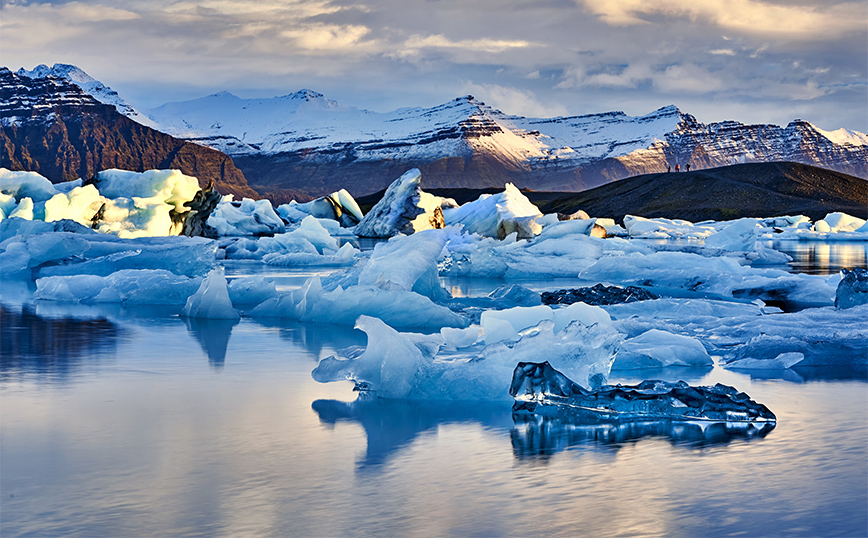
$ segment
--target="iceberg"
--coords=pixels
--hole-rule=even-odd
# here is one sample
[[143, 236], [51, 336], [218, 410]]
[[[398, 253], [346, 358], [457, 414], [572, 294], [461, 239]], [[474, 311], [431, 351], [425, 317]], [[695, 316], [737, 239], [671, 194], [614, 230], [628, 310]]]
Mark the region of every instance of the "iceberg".
[[363, 219], [362, 212], [354, 198], [344, 188], [340, 190], [306, 203], [298, 203], [294, 201], [278, 206], [277, 211], [282, 218], [290, 222], [299, 221], [309, 215], [321, 219], [328, 219], [336, 221], [342, 226], [347, 228], [355, 226]]
[[396, 327], [440, 328], [445, 327], [465, 327], [469, 324], [466, 319], [443, 306], [437, 305], [428, 298], [412, 291], [381, 289], [374, 286], [354, 285], [344, 288], [340, 286], [331, 291], [324, 290], [319, 276], [313, 276], [299, 289], [283, 293], [264, 301], [249, 313], [254, 317], [291, 319], [340, 325], [352, 325], [360, 315], [374, 316]]
[[114, 272], [106, 276], [84, 274], [68, 276], [54, 276], [36, 279], [35, 298], [43, 300], [88, 303], [119, 303], [139, 305], [184, 305], [187, 300], [200, 286], [202, 279], [180, 276], [162, 269], [128, 269]]
[[553, 321], [547, 320], [521, 334], [518, 341], [455, 350], [472, 339], [474, 332], [425, 335], [414, 333], [401, 333], [374, 317], [360, 316], [355, 326], [368, 334], [367, 348], [349, 348], [338, 355], [322, 359], [311, 375], [317, 382], [354, 381], [356, 390], [372, 393], [380, 398], [479, 401], [504, 400], [508, 398], [506, 391], [516, 362], [547, 358], [575, 377], [592, 385], [604, 382], [608, 375], [614, 353], [620, 340], [620, 334], [608, 327], [597, 324], [586, 326], [580, 322], [574, 322], [555, 334]]
[[424, 230], [444, 228], [443, 209], [458, 205], [453, 200], [435, 196], [420, 190], [421, 172], [416, 168], [405, 173], [387, 188], [382, 199], [368, 212], [354, 230], [359, 237], [390, 237], [400, 234], [410, 234]]
[[269, 236], [286, 232], [284, 223], [274, 210], [270, 202], [266, 199], [256, 200], [245, 198], [240, 201], [233, 201], [232, 196], [228, 195], [224, 197], [207, 220], [207, 224], [216, 230], [220, 236]]
[[237, 320], [241, 317], [232, 305], [223, 268], [219, 267], [212, 270], [202, 282], [197, 291], [187, 299], [183, 312], [184, 316], [190, 318], [199, 318], [233, 320]]
[[612, 367], [613, 370], [621, 370], [675, 366], [702, 367], [713, 367], [713, 361], [700, 341], [694, 338], [656, 329], [652, 329], [640, 335], [626, 340], [621, 345]]
[[28, 221], [21, 219], [7, 219], [0, 222], [0, 277], [31, 279], [35, 277], [87, 274], [105, 276], [121, 269], [165, 269], [182, 276], [200, 276], [206, 274], [216, 263], [217, 242], [203, 238], [181, 237], [145, 237], [125, 240], [112, 235], [100, 234], [72, 221], [66, 220], [54, 222]]
[[520, 362], [515, 368], [509, 392], [514, 399], [513, 414], [519, 416], [531, 415], [563, 418], [583, 424], [594, 423], [644, 421], [723, 422], [749, 426], [753, 424], [763, 425], [776, 423], [776, 417], [766, 406], [753, 401], [748, 395], [732, 387], [720, 384], [713, 386], [691, 386], [682, 381], [674, 383], [652, 380], [631, 386], [605, 385], [593, 390], [588, 390], [574, 382], [547, 363]]
[[483, 236], [502, 239], [512, 233], [517, 233], [519, 238], [528, 238], [538, 234], [542, 231], [542, 226], [533, 220], [543, 215], [538, 208], [511, 183], [507, 183], [503, 192], [495, 195], [489, 194], [483, 194], [475, 201], [467, 203], [459, 207], [444, 210], [443, 215], [447, 224], [461, 224], [468, 233], [476, 233]]

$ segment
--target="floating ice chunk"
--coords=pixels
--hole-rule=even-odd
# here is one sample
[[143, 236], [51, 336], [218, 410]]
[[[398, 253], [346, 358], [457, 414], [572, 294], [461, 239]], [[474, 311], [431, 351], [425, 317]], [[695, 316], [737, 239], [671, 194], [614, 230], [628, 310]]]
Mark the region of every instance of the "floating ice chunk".
[[[198, 237], [173, 236], [169, 237], [145, 237], [125, 240], [105, 234], [82, 235], [76, 234], [76, 237], [87, 241], [89, 248], [80, 256], [62, 256], [62, 252], [52, 253], [52, 264], [46, 263], [38, 270], [38, 276], [53, 276], [83, 274], [106, 275], [124, 269], [163, 269], [179, 275], [190, 276], [199, 276], [207, 273], [215, 266], [217, 245], [215, 241]], [[37, 241], [47, 241], [47, 237], [41, 236]]]
[[440, 332], [445, 344], [454, 348], [463, 348], [472, 346], [478, 342], [482, 335], [482, 331], [480, 325], [473, 325], [463, 329], [443, 327]]
[[381, 289], [373, 286], [352, 285], [344, 289], [339, 287], [332, 291], [323, 290], [320, 277], [314, 276], [301, 288], [265, 301], [250, 312], [253, 317], [274, 317], [351, 326], [360, 315], [377, 317], [394, 327], [418, 327], [422, 328], [463, 327], [468, 325], [467, 320], [444, 307], [434, 304], [429, 298], [411, 291]]
[[686, 220], [658, 218], [652, 219], [628, 215], [624, 217], [624, 225], [631, 237], [656, 238], [702, 238], [707, 237], [717, 231], [714, 226], [694, 224]]
[[597, 326], [589, 327], [576, 323], [557, 335], [552, 332], [553, 322], [545, 321], [532, 330], [525, 332], [519, 341], [508, 346], [503, 343], [467, 350], [464, 356], [450, 352], [449, 357], [441, 359], [438, 354], [445, 344], [442, 334], [428, 336], [409, 333], [399, 333], [378, 319], [362, 316], [355, 326], [368, 334], [368, 345], [363, 353], [351, 349], [345, 356], [324, 358], [311, 374], [319, 382], [353, 380], [358, 390], [369, 391], [383, 398], [455, 400], [504, 400], [515, 362], [545, 355], [582, 380], [605, 380], [620, 337], [617, 332]]
[[778, 355], [772, 359], [763, 359], [745, 358], [734, 361], [724, 366], [729, 369], [746, 369], [750, 370], [759, 369], [787, 369], [797, 365], [805, 358], [804, 354], [797, 352], [786, 352]]
[[636, 337], [625, 340], [616, 356], [612, 369], [621, 370], [675, 366], [708, 367], [713, 366], [713, 361], [700, 341], [694, 338], [671, 333], [666, 331], [652, 329]]
[[461, 224], [467, 232], [502, 239], [513, 232], [522, 231], [521, 237], [531, 237], [542, 230], [541, 225], [533, 226], [532, 219], [543, 216], [538, 208], [511, 183], [507, 183], [503, 192], [495, 195], [483, 194], [475, 201], [467, 203], [457, 208], [444, 210], [444, 218], [447, 224]]
[[816, 231], [821, 232], [852, 232], [859, 231], [862, 227], [866, 225], [866, 220], [840, 212], [835, 212], [827, 215], [821, 220], [816, 222], [814, 226]]
[[704, 257], [693, 253], [677, 252], [658, 252], [645, 255], [637, 253], [621, 256], [604, 256], [578, 274], [580, 278], [587, 280], [615, 282], [624, 285], [639, 285], [645, 287], [665, 289], [675, 289], [747, 299], [783, 299], [806, 304], [822, 305], [832, 303], [834, 289], [827, 283], [825, 278], [817, 275], [793, 274], [783, 270], [742, 266], [735, 259], [728, 257]]
[[501, 310], [487, 310], [481, 314], [481, 324], [484, 331], [486, 343], [490, 344], [503, 340], [517, 338], [521, 330], [538, 325], [542, 320], [553, 320], [553, 332], [559, 332], [572, 322], [577, 321], [587, 326], [597, 324], [610, 325], [611, 319], [607, 313], [601, 308], [580, 303], [576, 303], [565, 308], [555, 309], [544, 305], [528, 307], [518, 307]]
[[[51, 221], [70, 219], [85, 225], [91, 225], [93, 218], [100, 209], [102, 205], [108, 202], [100, 193], [94, 185], [88, 185], [75, 188], [67, 193], [58, 193], [46, 202], [44, 208], [44, 220]], [[162, 235], [167, 235], [170, 224], [167, 208], [165, 226]], [[129, 211], [116, 220], [124, 220], [128, 218]]]
[[14, 171], [4, 168], [0, 168], [0, 193], [13, 196], [17, 202], [24, 198], [29, 198], [34, 202], [44, 202], [59, 192], [50, 181], [41, 175], [35, 172], [21, 171]]
[[89, 303], [115, 302], [131, 304], [172, 305], [184, 305], [188, 297], [198, 289], [202, 279], [179, 276], [165, 270], [121, 270], [105, 276], [89, 275], [57, 276], [41, 278], [36, 281], [37, 289], [35, 295], [36, 299], [59, 301]]
[[555, 369], [548, 363], [521, 362], [516, 366], [510, 388], [510, 395], [515, 398], [513, 413], [520, 416], [530, 415], [556, 417], [581, 423], [666, 420], [747, 423], [775, 423], [777, 418], [767, 407], [751, 400], [749, 396], [729, 386], [718, 384], [712, 387], [693, 387], [684, 382], [645, 381], [636, 386], [604, 385], [590, 392]]
[[539, 239], [553, 239], [570, 235], [575, 234], [591, 235], [593, 229], [597, 219], [588, 218], [586, 219], [578, 219], [563, 221], [545, 228], [541, 233]]
[[520, 330], [535, 326], [544, 320], [551, 320], [553, 316], [552, 308], [542, 305], [530, 307], [517, 307], [504, 310], [488, 310], [482, 313], [481, 323], [485, 336], [486, 343], [491, 344], [503, 340], [517, 338]]
[[764, 360], [773, 359], [782, 353], [794, 352], [803, 354], [805, 358], [798, 366], [839, 366], [868, 365], [868, 324], [864, 323], [868, 316], [868, 305], [859, 305], [845, 309], [837, 309], [833, 307], [809, 308], [796, 312], [754, 317], [739, 317], [722, 319], [715, 323], [706, 323], [703, 327], [704, 342], [711, 353], [722, 355], [721, 364], [725, 365], [746, 358]]
[[112, 199], [125, 198], [156, 198], [163, 202], [172, 206], [179, 213], [183, 213], [189, 210], [182, 204], [193, 199], [200, 187], [197, 178], [185, 175], [178, 170], [148, 170], [144, 172], [137, 172], [114, 169], [100, 171], [96, 177], [96, 186], [102, 196]]
[[844, 269], [841, 271], [843, 277], [836, 290], [835, 305], [838, 308], [849, 308], [859, 305], [868, 303], [868, 270], [861, 267], [855, 267], [851, 270]]
[[395, 236], [386, 242], [377, 244], [369, 260], [358, 276], [358, 285], [375, 286], [380, 289], [414, 291], [434, 300], [441, 300], [447, 298], [448, 294], [439, 283], [437, 268], [437, 260], [446, 243], [447, 235], [451, 230], [425, 230], [409, 236]]
[[256, 305], [276, 296], [277, 292], [274, 282], [262, 276], [251, 276], [232, 279], [228, 284], [228, 290], [229, 296], [233, 305]]
[[223, 268], [219, 267], [212, 270], [202, 282], [197, 291], [187, 299], [183, 312], [184, 316], [191, 318], [226, 319], [231, 320], [241, 319], [239, 313], [232, 307]]
[[340, 190], [306, 203], [299, 203], [293, 202], [279, 206], [277, 210], [281, 217], [291, 222], [299, 221], [308, 215], [321, 219], [329, 219], [339, 222], [341, 226], [350, 227], [357, 225], [363, 218], [362, 212], [354, 198], [344, 188]]
[[605, 310], [599, 307], [579, 302], [563, 308], [552, 309], [554, 324], [554, 331], [559, 332], [572, 322], [577, 321], [587, 326], [598, 324], [604, 326], [611, 326], [611, 318]]
[[257, 200], [245, 198], [240, 202], [232, 201], [230, 197], [224, 197], [209, 218], [207, 224], [215, 229], [220, 236], [251, 236], [272, 235], [285, 232], [285, 226], [282, 220], [275, 212], [269, 201], [265, 199]]
[[275, 253], [266, 254], [262, 260], [266, 265], [285, 266], [304, 266], [333, 267], [352, 266], [356, 261], [356, 257], [360, 255], [360, 251], [347, 242], [333, 254], [320, 254], [316, 252], [299, 252], [283, 254]]
[[758, 238], [763, 229], [758, 223], [756, 219], [738, 219], [721, 230], [710, 235], [705, 240], [705, 245], [709, 247], [718, 248], [731, 251], [747, 251], [754, 250]]
[[402, 175], [387, 188], [382, 199], [368, 212], [354, 230], [357, 235], [363, 237], [390, 237], [400, 234], [410, 234], [424, 230], [444, 227], [443, 209], [456, 206], [454, 200], [437, 197], [421, 190], [421, 172], [417, 169], [412, 169]]

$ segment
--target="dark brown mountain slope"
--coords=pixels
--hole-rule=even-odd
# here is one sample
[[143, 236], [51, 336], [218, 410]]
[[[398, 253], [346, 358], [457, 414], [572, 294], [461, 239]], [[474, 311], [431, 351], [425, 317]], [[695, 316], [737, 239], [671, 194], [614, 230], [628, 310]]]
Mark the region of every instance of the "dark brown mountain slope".
[[151, 169], [179, 169], [185, 174], [197, 177], [202, 186], [213, 180], [219, 192], [243, 197], [260, 198], [249, 186], [243, 174], [224, 153], [181, 140], [139, 124], [122, 115], [112, 106], [100, 103], [76, 86], [64, 80], [55, 78], [33, 79], [16, 75], [4, 67], [0, 71], [0, 167], [37, 172], [54, 182], [93, 177], [99, 171], [112, 168], [139, 171]]
[[558, 212], [569, 213], [582, 209], [592, 216], [614, 218], [620, 222], [625, 215], [674, 218], [696, 221], [709, 220], [729, 220], [742, 217], [766, 217], [784, 215], [805, 215], [816, 220], [831, 212], [840, 211], [862, 218], [868, 218], [868, 181], [842, 173], [803, 164], [787, 162], [734, 165], [690, 172], [648, 174], [636, 176], [555, 200], [541, 208], [544, 213]]

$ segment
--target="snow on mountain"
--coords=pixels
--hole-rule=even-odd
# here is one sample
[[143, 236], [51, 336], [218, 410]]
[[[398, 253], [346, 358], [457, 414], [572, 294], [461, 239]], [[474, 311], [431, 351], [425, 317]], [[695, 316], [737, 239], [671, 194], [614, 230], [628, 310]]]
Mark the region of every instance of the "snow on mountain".
[[367, 160], [428, 158], [432, 160], [443, 157], [468, 155], [476, 149], [494, 150], [505, 160], [519, 162], [544, 155], [541, 144], [532, 136], [528, 136], [511, 124], [508, 117], [468, 96], [431, 108], [405, 108], [386, 113], [379, 113], [342, 105], [310, 90], [302, 90], [295, 93], [269, 99], [242, 99], [225, 92], [186, 102], [170, 103], [148, 111], [149, 116], [169, 134], [208, 145], [232, 155], [256, 153], [269, 154], [304, 151], [314, 147], [326, 156], [330, 153], [340, 152], [352, 145], [355, 158]]
[[55, 63], [51, 68], [42, 63], [31, 70], [27, 70], [22, 67], [17, 71], [16, 75], [34, 79], [39, 79], [49, 77], [54, 77], [67, 80], [75, 84], [87, 93], [102, 103], [114, 106], [120, 113], [141, 124], [153, 128], [159, 128], [152, 120], [137, 110], [115, 91], [101, 82], [93, 78], [80, 68], [69, 64]]

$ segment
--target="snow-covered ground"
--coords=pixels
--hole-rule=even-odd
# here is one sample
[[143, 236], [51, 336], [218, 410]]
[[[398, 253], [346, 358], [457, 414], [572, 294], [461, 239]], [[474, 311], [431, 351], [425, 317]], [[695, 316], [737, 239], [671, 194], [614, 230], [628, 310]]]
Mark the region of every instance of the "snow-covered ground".
[[[102, 171], [93, 185], [76, 182], [54, 185], [35, 173], [0, 171], [0, 278], [32, 284], [40, 301], [173, 305], [189, 318], [234, 319], [241, 315], [273, 323], [290, 320], [357, 326], [369, 336], [367, 349], [351, 348], [320, 362], [313, 375], [319, 381], [353, 380], [358, 387], [388, 398], [507, 399], [505, 387], [517, 362], [544, 360], [585, 387], [604, 381], [611, 371], [671, 367], [785, 370], [802, 367], [868, 367], [868, 287], [855, 272], [839, 290], [843, 274], [814, 275], [787, 271], [788, 256], [769, 247], [772, 239], [868, 241], [868, 225], [863, 219], [835, 212], [816, 222], [797, 216], [694, 223], [664, 219], [624, 218], [625, 237], [593, 237], [595, 219], [560, 221], [554, 215], [543, 215], [514, 187], [454, 208], [423, 193], [417, 171], [398, 178], [393, 195], [369, 212], [378, 220], [364, 224], [387, 238], [362, 251], [352, 226], [362, 214], [345, 190], [315, 203], [272, 207], [268, 201], [222, 199], [208, 220], [218, 238], [174, 237], [199, 186], [197, 181], [176, 171]], [[509, 281], [550, 281], [557, 278], [579, 278], [590, 285], [640, 286], [660, 298], [612, 305], [542, 305], [538, 293]], [[226, 279], [221, 268], [222, 259], [284, 267], [307, 267], [315, 272], [302, 286], [286, 289], [265, 275]], [[503, 286], [488, 296], [453, 297], [442, 284], [442, 278], [476, 278], [502, 281]], [[439, 212], [422, 226], [399, 225]]]

